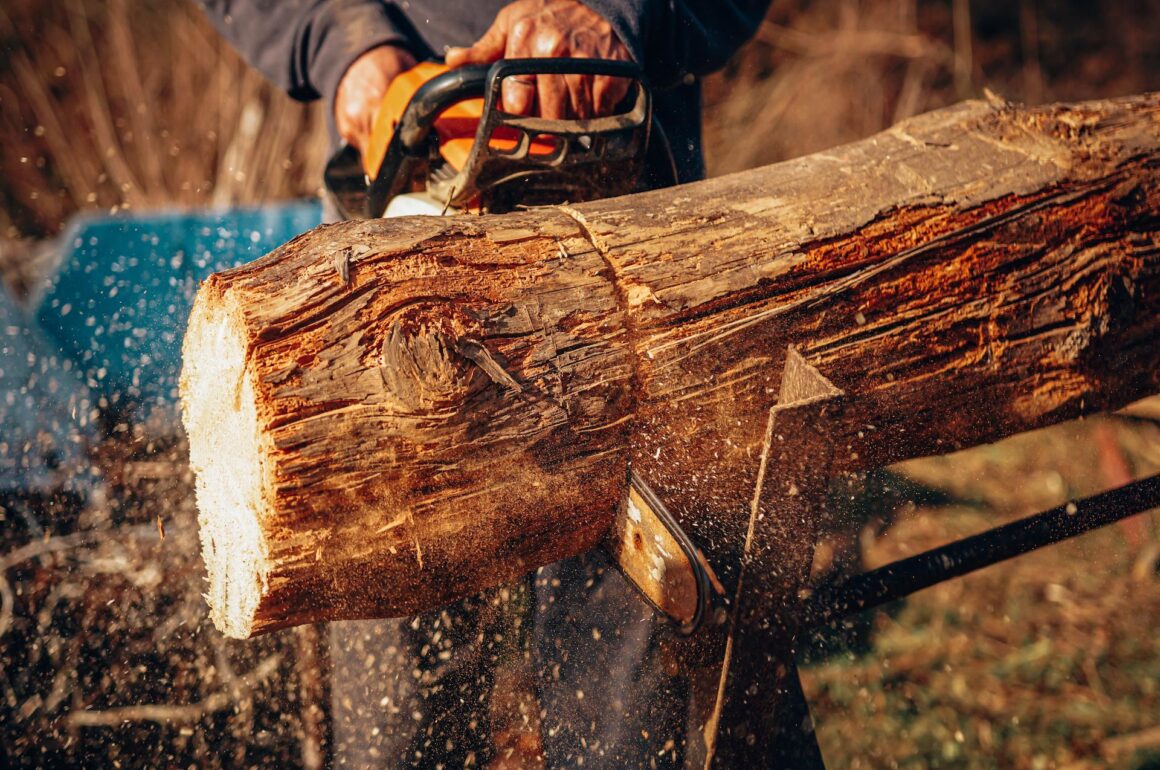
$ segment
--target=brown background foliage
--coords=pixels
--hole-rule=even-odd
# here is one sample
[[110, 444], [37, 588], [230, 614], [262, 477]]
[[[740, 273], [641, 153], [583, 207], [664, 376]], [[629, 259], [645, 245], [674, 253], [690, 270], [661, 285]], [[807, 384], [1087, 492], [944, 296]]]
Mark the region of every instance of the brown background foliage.
[[[328, 147], [320, 104], [298, 105], [263, 81], [220, 39], [190, 0], [7, 0], [0, 10], [0, 235], [7, 239], [50, 236], [74, 211], [254, 202], [316, 193]], [[1160, 88], [1160, 0], [1131, 0], [1103, 3], [1071, 0], [774, 0], [765, 24], [727, 68], [706, 82], [706, 141], [711, 173], [724, 173], [788, 158], [863, 137], [908, 116], [975, 95], [986, 86], [1006, 97], [1031, 103], [1118, 95]]]

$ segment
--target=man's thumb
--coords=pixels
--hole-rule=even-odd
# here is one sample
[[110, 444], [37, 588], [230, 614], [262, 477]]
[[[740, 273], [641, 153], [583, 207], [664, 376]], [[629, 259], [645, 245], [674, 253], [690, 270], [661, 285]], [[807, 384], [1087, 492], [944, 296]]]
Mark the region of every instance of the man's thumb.
[[506, 27], [498, 17], [493, 24], [481, 38], [469, 48], [453, 47], [447, 49], [445, 57], [446, 64], [452, 68], [473, 64], [482, 64], [494, 62], [503, 57], [506, 46]]

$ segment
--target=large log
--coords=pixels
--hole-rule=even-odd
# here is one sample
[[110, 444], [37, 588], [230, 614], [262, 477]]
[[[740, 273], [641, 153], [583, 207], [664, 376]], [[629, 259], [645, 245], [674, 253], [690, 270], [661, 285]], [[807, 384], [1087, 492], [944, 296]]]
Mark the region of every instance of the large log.
[[726, 592], [733, 592], [754, 520], [776, 518], [761, 547], [776, 552], [778, 595], [792, 596], [804, 580], [817, 524], [799, 512], [779, 519], [778, 500], [794, 489], [761, 489], [762, 461], [778, 461], [770, 446], [786, 437], [767, 429], [790, 346], [843, 397], [841, 416], [829, 423], [827, 473], [958, 448], [1101, 408], [1116, 407], [1160, 388], [1160, 95], [1031, 109], [973, 101], [910, 120], [867, 140], [778, 165], [664, 191], [492, 217], [422, 218], [351, 222], [315, 229], [253, 264], [210, 277], [199, 292], [185, 341], [182, 388], [215, 624], [237, 638], [314, 620], [404, 615], [467, 595], [597, 544], [625, 496], [629, 464], [649, 481], [703, 551]]

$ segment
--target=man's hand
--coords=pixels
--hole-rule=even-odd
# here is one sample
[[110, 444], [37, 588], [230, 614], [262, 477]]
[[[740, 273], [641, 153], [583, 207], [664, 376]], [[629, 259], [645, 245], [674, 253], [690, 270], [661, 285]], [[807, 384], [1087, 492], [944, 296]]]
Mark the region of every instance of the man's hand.
[[[533, 58], [556, 57], [592, 58], [631, 61], [631, 56], [606, 19], [576, 0], [517, 0], [501, 10], [489, 30], [471, 48], [452, 48], [447, 51], [446, 62], [451, 67], [490, 63], [503, 58]], [[505, 111], [521, 115], [538, 115], [550, 119], [585, 118], [608, 115], [627, 92], [630, 82], [622, 78], [582, 75], [508, 76], [502, 86], [502, 106]]]
[[346, 71], [339, 83], [334, 103], [336, 126], [341, 138], [355, 147], [361, 152], [365, 152], [370, 140], [377, 112], [391, 82], [396, 76], [416, 65], [416, 59], [406, 50], [398, 46], [384, 45], [372, 49], [358, 58]]

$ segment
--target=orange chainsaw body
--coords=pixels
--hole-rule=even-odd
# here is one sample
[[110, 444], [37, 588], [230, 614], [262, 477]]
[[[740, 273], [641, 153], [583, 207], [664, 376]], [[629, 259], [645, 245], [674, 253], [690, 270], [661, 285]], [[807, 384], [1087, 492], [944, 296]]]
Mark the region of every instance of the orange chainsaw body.
[[[371, 139], [363, 158], [364, 169], [370, 178], [376, 176], [391, 140], [404, 112], [419, 89], [430, 80], [450, 71], [445, 64], [437, 62], [423, 62], [398, 76], [392, 81], [376, 114]], [[460, 169], [467, 163], [484, 111], [484, 98], [478, 97], [456, 102], [439, 114], [434, 123], [434, 130], [438, 137], [440, 156], [456, 170]], [[493, 149], [504, 151], [515, 148], [518, 138], [515, 133], [500, 128], [490, 137], [489, 146]], [[532, 142], [531, 155], [545, 155], [554, 151], [556, 144], [550, 137], [542, 137]]]

